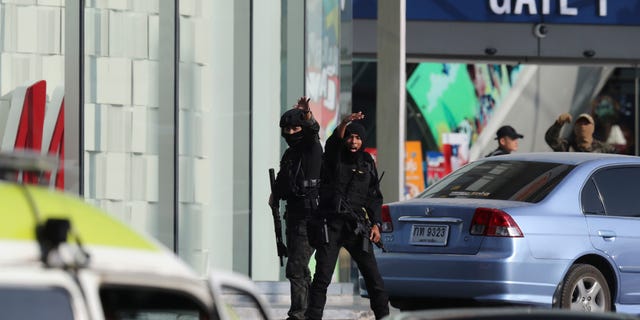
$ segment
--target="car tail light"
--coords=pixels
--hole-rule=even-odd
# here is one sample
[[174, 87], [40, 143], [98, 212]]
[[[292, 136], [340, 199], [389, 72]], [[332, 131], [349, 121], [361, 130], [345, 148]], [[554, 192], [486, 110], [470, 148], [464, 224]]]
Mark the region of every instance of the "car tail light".
[[381, 211], [381, 216], [382, 220], [381, 227], [381, 232], [383, 232], [388, 233], [393, 231], [393, 226], [392, 222], [388, 205], [383, 205]]
[[502, 237], [523, 237], [523, 234], [519, 227], [512, 217], [505, 212], [501, 210], [490, 208], [477, 208], [472, 219], [470, 230], [470, 234], [475, 235]]

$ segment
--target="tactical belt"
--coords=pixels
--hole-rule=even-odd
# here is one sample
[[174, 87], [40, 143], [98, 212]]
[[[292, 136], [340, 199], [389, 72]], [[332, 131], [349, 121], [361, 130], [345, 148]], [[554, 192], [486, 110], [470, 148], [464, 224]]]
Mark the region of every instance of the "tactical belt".
[[298, 199], [294, 201], [288, 201], [287, 204], [287, 209], [291, 209], [295, 211], [303, 209], [309, 209], [316, 210], [318, 207], [318, 199], [316, 198], [301, 198], [303, 199]]
[[320, 183], [320, 179], [306, 179], [308, 180], [303, 180], [303, 187], [307, 188], [311, 188], [318, 187]]

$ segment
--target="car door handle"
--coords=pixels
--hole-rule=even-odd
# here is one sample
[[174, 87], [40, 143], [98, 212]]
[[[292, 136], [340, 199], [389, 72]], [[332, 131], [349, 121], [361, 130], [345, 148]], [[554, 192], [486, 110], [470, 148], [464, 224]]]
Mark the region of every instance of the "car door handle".
[[598, 233], [599, 236], [606, 240], [612, 240], [616, 237], [616, 233], [614, 231], [606, 230], [599, 230]]

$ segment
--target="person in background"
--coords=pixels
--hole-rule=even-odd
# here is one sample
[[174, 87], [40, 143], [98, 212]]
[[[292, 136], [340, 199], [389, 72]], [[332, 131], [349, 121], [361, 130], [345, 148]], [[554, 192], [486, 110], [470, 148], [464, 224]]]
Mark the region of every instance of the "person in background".
[[486, 157], [509, 154], [512, 152], [517, 151], [518, 147], [518, 139], [523, 138], [523, 135], [516, 132], [516, 130], [512, 126], [506, 125], [498, 129], [495, 139], [498, 141], [498, 146], [493, 152], [489, 153]]
[[363, 142], [365, 138], [365, 128], [355, 121], [363, 119], [364, 115], [359, 112], [350, 114], [343, 119], [326, 142], [321, 177], [319, 217], [312, 218], [312, 222], [320, 218], [323, 223], [310, 223], [309, 238], [315, 249], [316, 268], [311, 287], [306, 317], [310, 320], [322, 318], [326, 300], [326, 293], [331, 280], [340, 250], [343, 246], [348, 251], [363, 277], [370, 299], [370, 306], [378, 320], [389, 314], [389, 301], [382, 278], [379, 272], [372, 245], [380, 242], [381, 210], [383, 198], [379, 188], [379, 179], [375, 163], [371, 155], [363, 150]]
[[588, 113], [582, 113], [577, 117], [573, 126], [573, 137], [569, 139], [560, 138], [560, 132], [564, 124], [572, 123], [572, 116], [568, 113], [562, 113], [547, 131], [545, 135], [545, 141], [553, 151], [560, 152], [564, 152], [568, 151], [575, 152], [617, 153], [614, 146], [598, 140], [593, 137], [595, 126], [594, 120]]
[[286, 200], [286, 207], [284, 217], [286, 229], [286, 243], [287, 249], [286, 276], [290, 282], [291, 305], [288, 314], [288, 319], [304, 319], [311, 279], [311, 275], [308, 265], [314, 249], [309, 244], [307, 233], [307, 222], [309, 218], [318, 207], [318, 190], [323, 150], [318, 137], [319, 125], [312, 115], [307, 97], [301, 97], [293, 108], [282, 114], [280, 121], [281, 134], [289, 146], [285, 151], [280, 162], [280, 167], [275, 180], [275, 190], [269, 198], [270, 205], [275, 201]]

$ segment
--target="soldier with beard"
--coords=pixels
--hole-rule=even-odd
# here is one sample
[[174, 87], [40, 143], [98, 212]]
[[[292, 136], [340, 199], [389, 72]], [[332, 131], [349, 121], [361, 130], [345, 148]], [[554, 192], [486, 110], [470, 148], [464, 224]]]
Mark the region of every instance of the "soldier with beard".
[[301, 97], [294, 108], [285, 112], [280, 119], [281, 134], [289, 146], [284, 153], [280, 162], [280, 167], [275, 180], [275, 189], [269, 200], [270, 204], [281, 199], [286, 200], [286, 207], [284, 216], [286, 229], [286, 242], [288, 259], [286, 265], [286, 277], [290, 280], [291, 298], [291, 304], [288, 313], [288, 319], [304, 319], [304, 314], [306, 309], [311, 276], [308, 266], [313, 250], [309, 243], [307, 236], [307, 220], [318, 207], [318, 192], [322, 153], [322, 147], [318, 138], [319, 125], [313, 116], [309, 107], [309, 98]]
[[[381, 206], [383, 199], [379, 187], [379, 179], [373, 157], [363, 150], [363, 142], [365, 138], [365, 130], [363, 126], [352, 121], [363, 119], [364, 115], [359, 112], [351, 114], [344, 118], [326, 142], [322, 166], [319, 215], [312, 218], [309, 231], [309, 238], [316, 251], [316, 268], [310, 291], [308, 308], [306, 313], [307, 319], [321, 319], [326, 302], [326, 294], [341, 247], [345, 248], [356, 263], [364, 279], [370, 299], [370, 305], [377, 320], [389, 314], [388, 296], [384, 289], [384, 284], [378, 269], [371, 242], [380, 243]], [[367, 221], [364, 227], [362, 221]]]
[[595, 127], [595, 123], [592, 117], [588, 113], [583, 113], [578, 116], [573, 127], [573, 136], [569, 139], [560, 138], [560, 132], [563, 125], [572, 121], [572, 116], [568, 113], [562, 113], [554, 123], [547, 131], [545, 135], [545, 140], [550, 147], [555, 151], [587, 152], [606, 153], [616, 153], [615, 147], [604, 142], [598, 140], [593, 137]]

